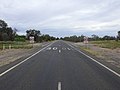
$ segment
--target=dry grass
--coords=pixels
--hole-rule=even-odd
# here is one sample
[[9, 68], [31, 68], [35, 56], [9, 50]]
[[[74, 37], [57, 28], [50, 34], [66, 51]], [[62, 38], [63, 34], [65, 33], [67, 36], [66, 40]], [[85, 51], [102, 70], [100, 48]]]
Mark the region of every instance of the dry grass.
[[10, 42], [0, 42], [0, 49], [4, 49], [2, 48], [5, 47], [5, 49], [10, 49], [8, 48], [17, 49], [29, 49], [33, 47], [33, 45], [28, 43], [29, 42], [18, 42], [14, 41], [12, 42], [8, 41]]
[[81, 46], [80, 48], [88, 52], [93, 55], [98, 56], [100, 56], [100, 53], [96, 51], [91, 50], [89, 47], [87, 47]]
[[92, 41], [89, 43], [94, 44], [100, 47], [105, 48], [113, 49], [120, 48], [120, 41], [116, 42], [118, 41], [112, 40], [107, 40], [103, 41]]

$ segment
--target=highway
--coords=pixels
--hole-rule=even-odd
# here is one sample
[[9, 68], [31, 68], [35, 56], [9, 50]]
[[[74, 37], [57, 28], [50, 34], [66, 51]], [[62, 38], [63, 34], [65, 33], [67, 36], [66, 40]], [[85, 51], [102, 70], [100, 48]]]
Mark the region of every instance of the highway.
[[42, 49], [40, 49], [40, 51], [29, 57], [16, 65], [13, 66], [5, 71], [1, 72], [0, 77], [0, 90], [120, 90], [120, 79], [119, 75], [117, 75], [89, 58], [82, 53], [79, 52], [80, 50], [72, 45], [71, 43], [63, 41], [58, 40], [58, 41], [53, 42]]

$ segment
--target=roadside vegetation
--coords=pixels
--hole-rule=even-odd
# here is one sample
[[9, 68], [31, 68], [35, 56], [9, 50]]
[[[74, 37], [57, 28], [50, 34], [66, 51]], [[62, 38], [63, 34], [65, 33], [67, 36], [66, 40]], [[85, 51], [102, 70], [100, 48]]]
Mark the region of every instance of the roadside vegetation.
[[1, 50], [8, 49], [29, 49], [33, 47], [33, 45], [27, 42], [23, 42], [13, 41], [8, 41], [4, 42], [6, 41], [1, 41], [0, 44], [0, 48]]
[[120, 41], [117, 41], [117, 42], [114, 40], [106, 40], [102, 41], [92, 41], [89, 43], [94, 44], [100, 47], [105, 48], [113, 49], [120, 48]]
[[[15, 28], [13, 30], [13, 28], [8, 26], [8, 25], [4, 20], [0, 20], [0, 49], [10, 49], [12, 48], [17, 49], [21, 48], [26, 49], [31, 48], [33, 47], [33, 43], [38, 43], [50, 41], [57, 40], [58, 40], [60, 39], [55, 37], [48, 35], [50, 34], [41, 34], [41, 32], [39, 30], [33, 29], [26, 30], [26, 35], [18, 35], [17, 33], [19, 30]], [[102, 37], [98, 37], [100, 36], [94, 34], [92, 35], [90, 36], [92, 37], [87, 37], [87, 38], [90, 43], [90, 44], [94, 44], [98, 46], [103, 48], [107, 48], [111, 49], [120, 48], [120, 31], [118, 31], [118, 35], [116, 37], [114, 36], [110, 36], [106, 35]], [[74, 35], [73, 36], [65, 37], [61, 37], [60, 40], [62, 40], [74, 42], [84, 42], [86, 36], [82, 35], [78, 36]], [[30, 42], [31, 40], [35, 42]]]
[[[49, 41], [58, 40], [59, 38], [54, 37], [47, 34], [41, 34], [41, 32], [39, 30], [33, 29], [26, 30], [26, 35], [18, 35], [17, 33], [19, 30], [15, 28], [13, 30], [13, 28], [8, 26], [8, 25], [4, 20], [0, 20], [0, 50], [9, 49], [28, 49], [32, 48], [34, 43], [38, 43], [45, 42]], [[30, 42], [31, 40], [31, 36], [33, 40], [32, 41], [33, 42]]]
[[72, 36], [62, 38], [62, 40], [70, 41], [73, 42], [77, 42], [75, 43], [79, 42], [83, 42], [86, 43], [83, 41], [86, 41], [86, 37], [88, 42], [85, 44], [89, 43], [87, 44], [93, 44], [100, 47], [104, 48], [113, 49], [120, 48], [120, 31], [118, 31], [118, 35], [116, 37], [114, 36], [110, 36], [106, 35], [102, 37], [100, 37], [94, 34], [90, 36], [92, 37], [87, 37], [83, 35], [79, 36], [74, 35]]

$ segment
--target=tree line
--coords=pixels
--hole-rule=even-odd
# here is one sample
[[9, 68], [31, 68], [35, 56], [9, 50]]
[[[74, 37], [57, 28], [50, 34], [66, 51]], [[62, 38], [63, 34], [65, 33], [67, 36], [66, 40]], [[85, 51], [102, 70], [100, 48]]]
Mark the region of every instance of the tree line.
[[27, 40], [30, 40], [30, 37], [34, 37], [34, 39], [37, 43], [38, 42], [50, 41], [58, 39], [54, 37], [49, 35], [50, 34], [41, 34], [41, 32], [39, 30], [31, 29], [26, 31], [27, 35], [26, 34]]
[[[98, 37], [100, 36], [94, 34], [92, 35], [90, 36], [92, 37], [87, 37], [88, 38], [88, 41], [93, 41], [106, 40], [116, 40], [116, 41], [120, 40], [120, 31], [118, 31], [118, 36], [117, 37], [113, 36], [110, 36], [106, 35], [102, 37]], [[61, 38], [63, 40], [75, 42], [83, 42], [84, 41], [84, 37], [86, 37], [86, 36], [83, 35], [79, 36], [74, 35], [72, 36]]]
[[[15, 28], [13, 30], [12, 27], [8, 27], [8, 25], [4, 20], [0, 20], [0, 41], [23, 41], [30, 40], [30, 37], [34, 37], [34, 41], [37, 42], [42, 42], [47, 41], [58, 40], [60, 39], [55, 37], [48, 35], [50, 34], [40, 34], [42, 33], [38, 30], [32, 29], [26, 30], [26, 35], [19, 35], [15, 32], [19, 31]], [[94, 34], [89, 37], [88, 38], [89, 41], [104, 40], [116, 40], [116, 41], [120, 40], [120, 31], [118, 31], [118, 33], [117, 37], [113, 36], [110, 36], [106, 35], [102, 37], [100, 37]], [[84, 37], [86, 36], [82, 35], [79, 36], [74, 35], [72, 36], [62, 38], [61, 36], [60, 40], [63, 40], [75, 42], [82, 42], [84, 41]]]
[[32, 29], [30, 29], [26, 31], [26, 35], [19, 35], [15, 32], [19, 31], [15, 28], [13, 30], [12, 27], [8, 27], [8, 25], [4, 20], [0, 20], [0, 41], [23, 41], [30, 40], [30, 37], [34, 37], [34, 41], [37, 42], [39, 42], [50, 41], [55, 40], [59, 38], [56, 38], [52, 36], [51, 36], [48, 34], [40, 34], [42, 33], [38, 30]]

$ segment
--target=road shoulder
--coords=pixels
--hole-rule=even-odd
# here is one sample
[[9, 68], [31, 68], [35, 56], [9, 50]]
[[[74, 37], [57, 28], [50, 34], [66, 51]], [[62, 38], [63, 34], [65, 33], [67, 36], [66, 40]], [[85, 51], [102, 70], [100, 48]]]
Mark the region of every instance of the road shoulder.
[[72, 46], [73, 44], [76, 48], [81, 49], [79, 50], [86, 54], [98, 61], [106, 66], [120, 74], [120, 52], [117, 51], [119, 50], [112, 50], [98, 47], [90, 44], [90, 46], [88, 43], [88, 45], [81, 43], [72, 43]]
[[2, 51], [5, 53], [3, 53], [4, 55], [3, 57], [1, 53], [0, 57], [1, 55], [0, 62], [0, 73], [15, 65], [21, 62], [22, 61], [36, 52], [48, 45], [50, 42], [46, 42], [42, 43], [38, 43], [33, 45], [35, 46], [31, 49], [14, 49]]

